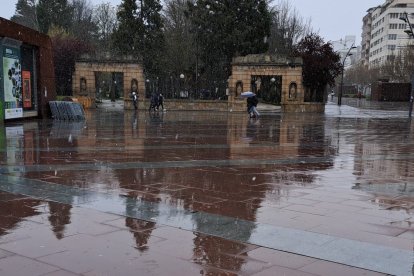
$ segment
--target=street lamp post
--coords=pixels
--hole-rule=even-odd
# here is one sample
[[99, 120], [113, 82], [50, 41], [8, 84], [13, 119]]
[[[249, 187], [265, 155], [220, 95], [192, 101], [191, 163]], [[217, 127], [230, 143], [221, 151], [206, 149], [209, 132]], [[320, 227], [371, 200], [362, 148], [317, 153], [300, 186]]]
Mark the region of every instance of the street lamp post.
[[149, 97], [153, 94], [152, 93], [150, 85], [150, 80], [148, 79], [146, 79], [146, 90], [145, 88], [147, 97]]
[[[414, 72], [412, 72], [411, 75], [411, 87], [409, 103], [409, 118], [411, 118], [412, 114], [414, 97], [413, 93], [414, 85]], [[412, 26], [409, 20], [407, 12], [404, 12], [402, 17], [398, 18], [401, 20], [407, 23], [409, 27], [410, 28], [404, 31], [404, 32], [408, 34], [411, 37], [409, 38], [414, 38], [414, 34]]]
[[345, 62], [347, 58], [347, 57], [352, 55], [352, 53], [350, 53], [351, 50], [356, 48], [353, 43], [352, 45], [349, 49], [342, 62], [342, 69], [341, 78], [340, 91], [338, 97], [338, 103], [339, 107], [341, 105], [343, 90], [343, 82], [345, 67]]
[[183, 85], [184, 79], [185, 77], [183, 73], [181, 73], [179, 77], [180, 79], [180, 91], [179, 96], [180, 98], [185, 96], [185, 92], [183, 90]]

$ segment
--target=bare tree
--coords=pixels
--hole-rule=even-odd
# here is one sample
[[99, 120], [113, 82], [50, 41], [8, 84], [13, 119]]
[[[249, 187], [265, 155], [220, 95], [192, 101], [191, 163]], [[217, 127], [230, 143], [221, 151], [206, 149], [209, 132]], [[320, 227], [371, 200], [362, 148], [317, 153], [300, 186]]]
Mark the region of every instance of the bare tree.
[[414, 61], [414, 50], [413, 45], [409, 45], [402, 49], [395, 55], [390, 55], [386, 62], [380, 67], [382, 75], [387, 76], [390, 81], [397, 82], [410, 82], [414, 76], [413, 77]]
[[288, 2], [288, 0], [280, 0], [277, 5], [273, 9], [273, 14], [271, 31], [271, 35], [269, 43], [269, 52], [279, 54], [288, 55], [292, 53], [293, 46], [301, 39], [312, 32], [311, 23], [310, 19], [306, 20], [301, 17], [296, 9], [292, 7], [291, 3]]
[[165, 2], [164, 16], [167, 56], [167, 61], [168, 71], [173, 74], [178, 75], [185, 72], [193, 71], [191, 68], [195, 67], [197, 56], [197, 42], [195, 39], [194, 30], [191, 29], [191, 23], [188, 17], [188, 9], [187, 0], [169, 0]]
[[[362, 63], [357, 63], [347, 70], [345, 71], [344, 78], [344, 83], [353, 83], [365, 86], [375, 82], [376, 81], [381, 78], [380, 68], [378, 67], [372, 67], [370, 68]], [[338, 83], [341, 81], [339, 80], [336, 82]]]
[[104, 51], [109, 51], [110, 47], [111, 40], [111, 36], [113, 32], [117, 25], [117, 20], [115, 7], [114, 7], [109, 3], [103, 3], [99, 5], [94, 9], [93, 20], [97, 27], [97, 38], [99, 42], [100, 48]]
[[93, 43], [95, 39], [97, 27], [93, 19], [93, 8], [89, 0], [72, 0], [71, 4], [73, 13], [72, 18], [71, 33], [76, 37], [85, 41], [89, 43]]
[[392, 82], [411, 82], [414, 77], [413, 73], [414, 69], [414, 49], [413, 45], [409, 45], [393, 55], [389, 56], [387, 61], [380, 65], [367, 67], [361, 63], [359, 63], [353, 66], [346, 71], [344, 77], [344, 82], [358, 84], [364, 86], [374, 83], [382, 78]]
[[18, 0], [16, 4], [16, 9], [15, 13], [16, 14], [11, 17], [11, 21], [13, 21], [20, 24], [38, 31], [39, 27], [39, 26], [37, 18], [36, 7], [36, 1], [34, 0]]

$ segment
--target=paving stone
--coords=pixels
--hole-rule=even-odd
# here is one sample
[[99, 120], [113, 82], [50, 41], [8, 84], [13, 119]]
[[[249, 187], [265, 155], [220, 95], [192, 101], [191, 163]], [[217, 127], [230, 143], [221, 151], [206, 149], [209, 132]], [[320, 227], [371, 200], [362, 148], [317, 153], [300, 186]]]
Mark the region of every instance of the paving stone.
[[[393, 107], [389, 110], [370, 110], [344, 105], [340, 107], [328, 103], [324, 114], [264, 114], [259, 120], [251, 121], [243, 113], [170, 112], [154, 117], [142, 112], [136, 114], [116, 108], [103, 112], [88, 110], [85, 124], [69, 124], [62, 130], [57, 122], [22, 122], [24, 132], [36, 129], [34, 149], [25, 149], [26, 142], [17, 137], [6, 137], [7, 148], [16, 152], [33, 151], [35, 163], [27, 163], [0, 157], [0, 261], [17, 256], [22, 263], [29, 261], [51, 266], [54, 270], [43, 269], [42, 273], [99, 275], [105, 273], [128, 275], [141, 270], [145, 275], [246, 274], [273, 275], [282, 274], [303, 275], [315, 273], [323, 275], [332, 272], [363, 276], [369, 269], [386, 273], [404, 275], [412, 265], [412, 231], [414, 198], [413, 189], [414, 145], [411, 140], [412, 126], [407, 119], [407, 114]], [[312, 265], [317, 258], [331, 262]], [[72, 142], [68, 141], [69, 129]]]
[[0, 275], [32, 275], [34, 276], [41, 275], [59, 270], [59, 268], [31, 259], [15, 255], [0, 259]]

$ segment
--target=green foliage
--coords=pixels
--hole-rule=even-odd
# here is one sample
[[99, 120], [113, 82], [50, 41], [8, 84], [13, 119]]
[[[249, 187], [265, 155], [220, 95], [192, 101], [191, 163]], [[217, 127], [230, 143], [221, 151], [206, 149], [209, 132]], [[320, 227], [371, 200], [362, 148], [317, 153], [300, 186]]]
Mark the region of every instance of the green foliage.
[[160, 14], [162, 7], [159, 0], [141, 0], [139, 8], [134, 0], [123, 0], [118, 10], [117, 15], [119, 24], [117, 29], [113, 32], [113, 47], [120, 53], [126, 55], [141, 56], [144, 64], [144, 69], [147, 75], [154, 75], [161, 72], [162, 64], [162, 54], [164, 46], [163, 22]]
[[38, 24], [37, 20], [36, 9], [35, 0], [19, 0], [16, 4], [16, 9], [15, 13], [16, 14], [11, 17], [11, 21], [13, 21], [17, 23], [33, 29], [38, 31]]
[[52, 25], [64, 28], [65, 30], [69, 30], [71, 25], [73, 12], [73, 8], [69, 4], [67, 0], [39, 0], [37, 7], [37, 15], [39, 26], [39, 30], [44, 33], [48, 33], [49, 29]]
[[[271, 18], [271, 14], [266, 0], [245, 0], [237, 1], [227, 0], [223, 1], [203, 0], [198, 0], [194, 4], [190, 3], [188, 15], [192, 19], [193, 28], [199, 48], [200, 57], [204, 64], [206, 70], [210, 70], [212, 74], [222, 75], [226, 79], [230, 73], [230, 62], [233, 57], [241, 55], [263, 53], [267, 51], [268, 47], [267, 41], [270, 34]], [[213, 72], [212, 69], [221, 69], [222, 72]]]
[[326, 85], [331, 85], [332, 87], [335, 83], [335, 77], [341, 73], [342, 67], [339, 54], [334, 51], [330, 43], [324, 43], [323, 39], [318, 34], [311, 33], [302, 39], [294, 48], [294, 54], [303, 58], [303, 85], [309, 89], [311, 93], [310, 99], [320, 101], [324, 92]]
[[163, 61], [163, 55], [165, 47], [165, 39], [163, 30], [164, 24], [161, 15], [162, 5], [160, 4], [160, 0], [144, 0], [141, 8], [144, 25], [143, 28], [144, 36], [144, 40], [143, 57], [144, 67], [148, 76], [154, 76], [158, 75], [162, 73]]
[[112, 35], [113, 45], [114, 49], [118, 52], [125, 55], [129, 54], [132, 55], [138, 55], [140, 48], [142, 48], [140, 44], [142, 37], [142, 23], [135, 0], [123, 0], [118, 9], [117, 14], [118, 22], [118, 26]]

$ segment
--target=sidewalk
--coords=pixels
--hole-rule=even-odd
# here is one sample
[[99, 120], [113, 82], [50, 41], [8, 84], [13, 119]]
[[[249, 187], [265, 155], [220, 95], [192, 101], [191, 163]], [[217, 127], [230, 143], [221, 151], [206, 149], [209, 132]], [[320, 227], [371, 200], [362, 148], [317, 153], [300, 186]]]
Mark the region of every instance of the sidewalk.
[[272, 104], [260, 103], [260, 101], [257, 107], [257, 111], [258, 109], [259, 113], [269, 113], [280, 112], [281, 110], [281, 106], [271, 105]]
[[286, 114], [282, 121], [277, 107], [260, 104], [259, 110], [268, 114], [257, 120], [251, 120], [242, 112], [227, 113], [178, 111], [152, 114], [146, 111], [124, 110], [115, 103], [107, 103], [108, 110], [86, 110], [86, 122], [28, 120], [5, 125], [0, 156], [0, 275], [60, 276], [127, 275], [298, 275], [302, 276], [349, 275], [392, 275], [411, 276], [413, 268], [414, 212], [414, 198], [412, 189], [414, 181], [414, 130], [404, 111], [363, 109], [344, 105], [328, 104], [324, 114]]

